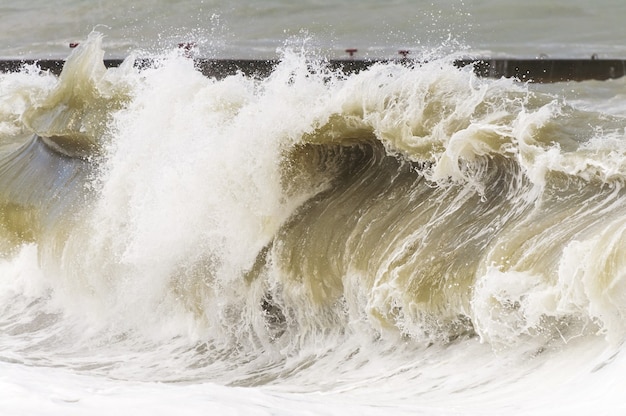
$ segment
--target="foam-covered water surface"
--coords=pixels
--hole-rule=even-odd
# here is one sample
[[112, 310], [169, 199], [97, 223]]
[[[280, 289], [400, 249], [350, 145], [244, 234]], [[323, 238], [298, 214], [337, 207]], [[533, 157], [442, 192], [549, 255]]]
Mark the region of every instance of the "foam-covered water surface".
[[[381, 63], [357, 74], [335, 73], [302, 51], [284, 50], [280, 63], [268, 78], [256, 79], [239, 74], [219, 80], [202, 76], [181, 50], [164, 51], [150, 68], [137, 69], [130, 60], [117, 69], [103, 68], [102, 36], [94, 32], [71, 53], [60, 78], [26, 67], [22, 72], [0, 75], [0, 368], [0, 409], [9, 414], [45, 414], [166, 413], [343, 414], [348, 410], [368, 414], [502, 414], [573, 414], [600, 409], [622, 411], [625, 268], [623, 259], [626, 161], [623, 113], [609, 110], [594, 95], [594, 83], [573, 83], [545, 86], [476, 77], [471, 68], [457, 69], [449, 57], [422, 63]], [[598, 83], [599, 94], [606, 100], [610, 89]], [[609, 98], [619, 107], [619, 89]]]

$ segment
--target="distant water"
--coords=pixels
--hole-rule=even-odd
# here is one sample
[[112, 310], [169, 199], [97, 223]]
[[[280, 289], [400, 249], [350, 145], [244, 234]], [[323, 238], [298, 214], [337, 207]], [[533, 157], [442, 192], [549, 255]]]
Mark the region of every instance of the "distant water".
[[[453, 65], [451, 56], [471, 53], [508, 56], [623, 57], [622, 2], [442, 2], [417, 6], [408, 2], [268, 3], [138, 2], [4, 1], [0, 7], [2, 57], [67, 57], [64, 73], [57, 77], [33, 67], [0, 76], [0, 415], [349, 415], [551, 415], [624, 414], [626, 383], [626, 79], [528, 85], [507, 79], [483, 79]], [[219, 80], [202, 76], [176, 46], [179, 41], [196, 41], [200, 57], [279, 57], [279, 66], [265, 80], [236, 75]], [[359, 56], [390, 57], [405, 47], [428, 62], [378, 64], [358, 74], [335, 73], [324, 65], [324, 57], [342, 57], [347, 46], [359, 48]], [[155, 65], [138, 70], [130, 58], [120, 68], [104, 69], [102, 56], [154, 56]], [[70, 52], [68, 42], [81, 42]]]
[[233, 58], [275, 58], [277, 49], [291, 41], [298, 43], [308, 37], [307, 48], [331, 57], [343, 57], [347, 48], [358, 48], [360, 57], [385, 58], [396, 56], [399, 49], [408, 49], [419, 55], [433, 50], [456, 51], [462, 49], [473, 54], [496, 56], [536, 57], [541, 56], [583, 58], [596, 54], [600, 57], [623, 58], [626, 54], [626, 29], [622, 21], [626, 13], [626, 2], [619, 0], [562, 0], [556, 1], [534, 0], [521, 1], [503, 0], [455, 0], [417, 1], [403, 0], [381, 1], [374, 0], [346, 1], [315, 0], [299, 1], [278, 0], [260, 1], [180, 0], [175, 2], [154, 0], [127, 1], [117, 0], [3, 0], [0, 5], [0, 57], [65, 57], [69, 43], [83, 38], [94, 28], [106, 35], [104, 44], [108, 57], [123, 57], [136, 50], [153, 53], [181, 42], [197, 42], [201, 56]]

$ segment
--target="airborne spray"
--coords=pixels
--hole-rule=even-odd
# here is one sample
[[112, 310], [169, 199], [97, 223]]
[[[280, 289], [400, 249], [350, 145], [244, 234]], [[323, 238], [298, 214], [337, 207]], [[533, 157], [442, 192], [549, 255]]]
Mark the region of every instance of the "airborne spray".
[[191, 406], [233, 399], [237, 410], [285, 405], [286, 413], [305, 403], [312, 409], [328, 412], [316, 394], [327, 394], [337, 413], [358, 408], [373, 414], [382, 406], [402, 411], [419, 401], [436, 407], [451, 397], [462, 407], [496, 390], [503, 395], [511, 389], [548, 400], [530, 387], [563, 366], [563, 378], [548, 378], [553, 387], [582, 371], [583, 378], [607, 366], [611, 372], [620, 367], [606, 359], [623, 340], [624, 161], [623, 118], [580, 108], [512, 80], [478, 79], [471, 68], [458, 69], [448, 58], [419, 64], [381, 63], [357, 74], [338, 73], [300, 53], [286, 51], [274, 71], [263, 80], [238, 74], [219, 80], [201, 75], [179, 49], [163, 56], [148, 68], [136, 69], [129, 60], [119, 68], [105, 69], [100, 35], [94, 34], [73, 51], [59, 79], [31, 70], [0, 76], [2, 153], [0, 157], [1, 316], [0, 358], [9, 364], [54, 367], [69, 385], [79, 373], [85, 390], [137, 386], [139, 398], [184, 396]]

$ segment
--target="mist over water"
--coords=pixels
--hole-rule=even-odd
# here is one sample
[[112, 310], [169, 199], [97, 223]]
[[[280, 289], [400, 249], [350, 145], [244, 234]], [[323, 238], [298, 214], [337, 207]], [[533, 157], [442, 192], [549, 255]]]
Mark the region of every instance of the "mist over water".
[[626, 53], [622, 40], [626, 35], [622, 19], [626, 11], [626, 5], [618, 0], [604, 0], [592, 3], [581, 0], [555, 1], [532, 0], [524, 2], [488, 0], [387, 1], [301, 1], [269, 0], [260, 2], [204, 0], [200, 1], [185, 0], [174, 2], [147, 0], [131, 3], [118, 0], [85, 2], [74, 0], [29, 1], [5, 0], [0, 7], [0, 56], [16, 58], [64, 58], [68, 53], [68, 44], [85, 38], [94, 29], [105, 34], [104, 45], [108, 57], [123, 58], [136, 50], [152, 56], [183, 42], [196, 42], [199, 56], [213, 58], [275, 58], [288, 39], [310, 37], [309, 49], [331, 58], [347, 57], [345, 49], [358, 48], [358, 57], [381, 59], [398, 57], [398, 50], [410, 50], [413, 56], [460, 52], [471, 55], [531, 58], [545, 56], [556, 58], [588, 58], [595, 54], [601, 58], [622, 58]]
[[[334, 73], [317, 56], [343, 51], [319, 32], [291, 36], [287, 21], [329, 22], [335, 29], [358, 34], [355, 23], [336, 24], [323, 3], [298, 6], [267, 2], [257, 7], [201, 3], [197, 11], [221, 9], [202, 30], [201, 52], [220, 55], [220, 41], [232, 48], [254, 38], [261, 54], [279, 54], [280, 64], [266, 80], [237, 75], [221, 79], [203, 77], [171, 40], [191, 26], [176, 21], [192, 14], [184, 1], [167, 22], [179, 31], [163, 32], [158, 44], [145, 25], [133, 29], [144, 36], [90, 33], [70, 55], [60, 78], [29, 67], [0, 78], [0, 410], [8, 414], [106, 414], [112, 412], [153, 414], [227, 412], [270, 414], [443, 414], [456, 413], [567, 414], [623, 411], [624, 267], [624, 80], [543, 85], [477, 78], [471, 68], [457, 69], [447, 54], [472, 43], [467, 28], [482, 7], [495, 15], [553, 10], [556, 22], [599, 14], [575, 3], [560, 6], [530, 3], [523, 10], [465, 1], [447, 9], [429, 3], [418, 12], [441, 19], [437, 30], [430, 30], [429, 62], [378, 64], [358, 74]], [[382, 4], [365, 2], [358, 10], [370, 19], [380, 13], [397, 34], [368, 51], [394, 54], [401, 41], [423, 46], [425, 37], [405, 37], [397, 13], [383, 14]], [[103, 54], [129, 54], [124, 50], [154, 51], [155, 65], [141, 70], [133, 66], [132, 55], [120, 68], [104, 69]], [[240, 35], [229, 14], [255, 16], [256, 23], [268, 22], [267, 37]], [[102, 14], [115, 8], [98, 4], [79, 16], [103, 23]], [[20, 17], [42, 7], [29, 2], [6, 6]], [[24, 42], [35, 52], [43, 29]], [[141, 23], [160, 19], [155, 1], [151, 17], [141, 13]], [[460, 26], [464, 41], [448, 36]], [[388, 7], [406, 11], [408, 6], [394, 1]], [[531, 43], [518, 43], [519, 50], [531, 51]], [[336, 6], [338, 10], [354, 9], [348, 2]]]

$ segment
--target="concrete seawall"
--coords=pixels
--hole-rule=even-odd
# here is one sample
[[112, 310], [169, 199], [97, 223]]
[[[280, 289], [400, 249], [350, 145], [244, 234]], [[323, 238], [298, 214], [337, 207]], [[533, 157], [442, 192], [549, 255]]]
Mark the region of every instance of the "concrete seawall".
[[[474, 59], [461, 59], [454, 62], [457, 67], [463, 67], [469, 65], [474, 65], [474, 70], [477, 75], [484, 77], [498, 78], [503, 77], [514, 77], [522, 81], [530, 81], [543, 83], [550, 82], [596, 80], [602, 80], [619, 78], [626, 75], [626, 60], [588, 59], [501, 59], [478, 58]], [[279, 61], [273, 60], [216, 59], [195, 59], [196, 66], [204, 75], [213, 77], [222, 78], [240, 71], [248, 75], [262, 77], [267, 76]], [[63, 60], [40, 59], [42, 60], [0, 60], [0, 72], [16, 72], [25, 65], [36, 63], [42, 70], [57, 74], [61, 72], [64, 64]], [[377, 62], [385, 62], [378, 60], [330, 60], [328, 66], [348, 72], [357, 72], [367, 68]], [[104, 64], [108, 67], [115, 67], [121, 65], [122, 59], [105, 59]], [[147, 66], [151, 64], [151, 60], [146, 59], [136, 61], [137, 66]], [[398, 62], [413, 62], [408, 60], [401, 60]]]

